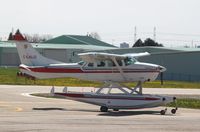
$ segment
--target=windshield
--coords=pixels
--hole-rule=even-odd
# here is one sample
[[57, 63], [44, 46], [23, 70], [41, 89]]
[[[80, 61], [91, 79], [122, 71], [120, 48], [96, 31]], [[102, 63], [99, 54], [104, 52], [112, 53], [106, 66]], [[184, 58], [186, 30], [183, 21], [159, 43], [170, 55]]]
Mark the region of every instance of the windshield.
[[79, 65], [83, 65], [84, 63], [84, 61], [82, 61], [78, 62]]
[[128, 58], [124, 59], [125, 65], [129, 65], [134, 64], [137, 60], [135, 58], [127, 57]]

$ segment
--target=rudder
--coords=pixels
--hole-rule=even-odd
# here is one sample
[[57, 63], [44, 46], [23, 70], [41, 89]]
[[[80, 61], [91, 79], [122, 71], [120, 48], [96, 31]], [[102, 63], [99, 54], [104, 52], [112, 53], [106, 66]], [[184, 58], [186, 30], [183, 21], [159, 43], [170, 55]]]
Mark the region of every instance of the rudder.
[[19, 31], [17, 31], [15, 35], [14, 34], [13, 39], [16, 44], [17, 49], [21, 63], [26, 65], [29, 66], [46, 66], [50, 64], [55, 64], [64, 63], [62, 62], [51, 59], [47, 58], [43, 56], [37, 51], [33, 48], [33, 47]]

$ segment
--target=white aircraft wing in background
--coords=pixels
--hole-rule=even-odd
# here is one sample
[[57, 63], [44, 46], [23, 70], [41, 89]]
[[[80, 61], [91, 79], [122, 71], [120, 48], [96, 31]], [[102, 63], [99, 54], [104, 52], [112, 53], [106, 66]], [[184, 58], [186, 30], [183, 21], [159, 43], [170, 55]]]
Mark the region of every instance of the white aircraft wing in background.
[[122, 54], [123, 55], [115, 54], [106, 53], [92, 52], [88, 52], [86, 53], [82, 53], [78, 54], [81, 58], [83, 60], [87, 62], [94, 62], [100, 60], [110, 60], [114, 58], [118, 60], [120, 60], [124, 59], [128, 57], [132, 57], [136, 58], [144, 56], [146, 56], [150, 55], [148, 52], [138, 53]]
[[148, 56], [151, 54], [147, 52], [143, 52], [141, 53], [135, 53], [123, 54], [129, 57], [140, 58], [138, 57]]

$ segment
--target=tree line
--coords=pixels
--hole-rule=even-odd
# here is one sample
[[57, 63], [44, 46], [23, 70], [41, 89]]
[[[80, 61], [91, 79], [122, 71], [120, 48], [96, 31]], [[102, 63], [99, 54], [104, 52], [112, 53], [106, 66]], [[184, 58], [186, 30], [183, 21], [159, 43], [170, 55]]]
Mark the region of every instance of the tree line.
[[137, 40], [132, 47], [138, 47], [151, 46], [163, 47], [163, 44], [158, 43], [151, 39], [152, 38], [146, 38], [148, 39], [144, 40], [144, 42], [140, 39]]

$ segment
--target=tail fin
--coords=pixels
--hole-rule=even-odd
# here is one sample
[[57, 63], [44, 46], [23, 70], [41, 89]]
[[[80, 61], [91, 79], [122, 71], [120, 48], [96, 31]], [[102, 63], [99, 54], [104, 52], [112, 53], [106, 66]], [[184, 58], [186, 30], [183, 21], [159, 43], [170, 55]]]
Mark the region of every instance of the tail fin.
[[47, 58], [43, 56], [34, 49], [30, 43], [26, 41], [26, 39], [21, 35], [22, 34], [16, 33], [13, 38], [14, 38], [14, 43], [15, 41], [17, 49], [20, 59], [21, 63], [26, 65], [29, 66], [46, 66], [50, 64], [55, 64], [64, 63], [62, 62], [51, 59]]

